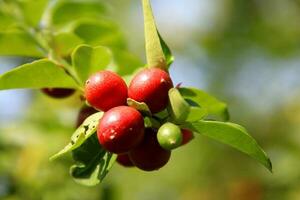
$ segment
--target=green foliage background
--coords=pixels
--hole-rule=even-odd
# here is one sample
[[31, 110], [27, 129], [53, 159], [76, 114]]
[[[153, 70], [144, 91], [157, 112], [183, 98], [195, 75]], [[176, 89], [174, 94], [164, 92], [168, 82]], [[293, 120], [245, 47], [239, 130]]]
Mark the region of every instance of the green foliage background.
[[[300, 71], [293, 66], [292, 62], [299, 66], [300, 27], [297, 23], [300, 17], [300, 6], [298, 0], [278, 1], [259, 1], [220, 0], [218, 10], [212, 17], [214, 23], [209, 27], [197, 25], [195, 29], [186, 29], [178, 23], [178, 27], [168, 28], [161, 27], [160, 32], [178, 58], [185, 57], [189, 62], [174, 64], [171, 74], [180, 78], [181, 83], [203, 88], [228, 103], [233, 120], [246, 126], [268, 153], [273, 161], [274, 169], [273, 175], [248, 157], [225, 146], [198, 135], [190, 144], [175, 151], [169, 164], [158, 172], [145, 173], [135, 169], [124, 169], [116, 164], [102, 184], [91, 188], [76, 184], [69, 176], [67, 169], [71, 164], [70, 156], [52, 163], [47, 159], [69, 141], [70, 135], [74, 130], [77, 112], [81, 104], [78, 95], [62, 101], [53, 100], [41, 94], [37, 90], [30, 91], [30, 101], [26, 105], [25, 114], [13, 121], [1, 120], [0, 135], [0, 198], [9, 200], [26, 199], [30, 200], [41, 199], [147, 199], [231, 199], [235, 200], [252, 199], [287, 199], [296, 200], [300, 198], [299, 175], [299, 164], [300, 145], [299, 141], [300, 108], [299, 104], [300, 78], [296, 80], [297, 87], [284, 87], [285, 82], [295, 83], [290, 75], [282, 83], [271, 76], [277, 72], [284, 74], [291, 70], [295, 74]], [[113, 54], [117, 62], [112, 67], [125, 66], [118, 71], [123, 75], [129, 75], [141, 64], [144, 57], [143, 33], [140, 1], [112, 0], [101, 5], [92, 1], [83, 7], [66, 0], [61, 0], [58, 7], [53, 9], [55, 16], [49, 22], [57, 31], [53, 43], [61, 56], [69, 55], [71, 49], [83, 42], [95, 46], [100, 44], [112, 47], [114, 52], [107, 53], [107, 59]], [[0, 54], [9, 56], [12, 49], [18, 49], [20, 54], [35, 58], [42, 56], [45, 52], [36, 50], [35, 43], [30, 36], [22, 33], [4, 12], [13, 12], [1, 5], [4, 1], [0, 1], [0, 29]], [[47, 4], [46, 0], [23, 0], [18, 2], [25, 12], [24, 22], [37, 28], [42, 9]], [[20, 59], [9, 57], [9, 61], [17, 65], [28, 62], [28, 58]], [[204, 73], [199, 77], [191, 77], [189, 70]], [[77, 51], [88, 52], [87, 56], [93, 56], [93, 50], [82, 48]], [[260, 77], [271, 77], [271, 81], [260, 81]], [[158, 26], [163, 23], [158, 20], [162, 13], [157, 12]], [[268, 62], [257, 62], [256, 56]], [[159, 2], [153, 0], [156, 6], [154, 10], [160, 6]], [[265, 69], [266, 73], [260, 76], [261, 68]], [[183, 67], [185, 74], [178, 75]], [[273, 93], [274, 87], [281, 92]], [[185, 66], [180, 65], [190, 64], [197, 67]], [[238, 83], [244, 83], [238, 88]], [[71, 20], [76, 22], [67, 24]], [[251, 79], [243, 82], [245, 78]]]

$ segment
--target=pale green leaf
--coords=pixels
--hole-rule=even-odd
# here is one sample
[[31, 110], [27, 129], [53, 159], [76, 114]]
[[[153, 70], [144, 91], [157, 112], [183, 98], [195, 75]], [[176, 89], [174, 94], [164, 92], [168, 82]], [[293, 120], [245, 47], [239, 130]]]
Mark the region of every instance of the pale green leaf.
[[87, 80], [90, 75], [98, 71], [106, 69], [108, 66], [112, 61], [112, 55], [111, 51], [107, 48], [102, 46], [92, 47], [91, 47], [87, 45], [81, 45], [76, 48], [72, 54], [72, 62], [76, 72], [79, 77], [83, 83]]
[[79, 45], [84, 43], [82, 39], [77, 36], [73, 33], [69, 32], [60, 32], [62, 33], [58, 33], [53, 36], [53, 47], [56, 53], [57, 54], [63, 57], [66, 56], [70, 55], [73, 50]]

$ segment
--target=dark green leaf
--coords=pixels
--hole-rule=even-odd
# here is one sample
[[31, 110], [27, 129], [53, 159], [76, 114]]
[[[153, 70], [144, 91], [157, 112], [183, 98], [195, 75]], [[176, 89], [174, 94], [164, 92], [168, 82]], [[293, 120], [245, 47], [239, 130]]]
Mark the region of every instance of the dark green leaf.
[[188, 128], [194, 131], [218, 141], [231, 146], [242, 152], [247, 154], [258, 161], [271, 171], [272, 171], [272, 165], [270, 160], [266, 154], [263, 150], [257, 143], [254, 138], [249, 135], [245, 128], [244, 128], [239, 125], [231, 123], [212, 121], [200, 121], [192, 123], [187, 125]]
[[111, 62], [112, 64], [112, 54], [110, 50], [108, 48], [101, 46], [94, 47], [94, 48], [87, 45], [81, 45], [76, 48], [72, 54], [72, 62], [74, 67], [77, 74], [80, 78], [83, 84], [86, 81], [90, 75], [98, 71], [106, 69]]
[[41, 50], [37, 44], [28, 34], [21, 31], [8, 31], [4, 32], [0, 32], [0, 55], [5, 56], [19, 56], [38, 57], [43, 57], [43, 54]]
[[79, 19], [98, 19], [102, 18], [104, 14], [106, 9], [104, 5], [100, 1], [94, 0], [95, 1], [89, 0], [61, 0], [63, 1], [59, 1], [59, 3], [55, 5], [52, 11], [51, 18], [51, 23], [57, 25], [64, 25], [64, 24], [72, 22]]
[[194, 88], [179, 88], [179, 90], [182, 95], [185, 99], [188, 99], [193, 101], [199, 105], [199, 106], [205, 108], [207, 111], [209, 116], [210, 115], [219, 117], [222, 119], [226, 121], [228, 121], [229, 117], [227, 106], [224, 102], [218, 100], [214, 97], [208, 94], [201, 90]]
[[100, 119], [102, 118], [103, 114], [103, 112], [100, 112], [96, 113], [87, 118], [83, 123], [74, 133], [71, 137], [71, 142], [60, 151], [56, 154], [51, 157], [50, 159], [51, 161], [57, 159], [57, 158], [62, 156], [67, 153], [72, 151], [81, 146], [89, 137], [95, 133]]
[[95, 185], [101, 182], [105, 177], [109, 171], [113, 164], [117, 156], [105, 151], [101, 146], [98, 141], [96, 134], [94, 134], [86, 140], [81, 146], [73, 151], [73, 157], [77, 164], [71, 167], [70, 172], [75, 181], [79, 183], [84, 185], [91, 186]]
[[8, 89], [29, 88], [35, 88], [35, 89], [48, 87], [53, 88], [53, 87], [58, 88], [78, 88], [78, 86], [74, 80], [67, 74], [63, 68], [46, 59], [35, 61], [31, 63], [22, 65], [7, 72], [1, 75], [0, 76], [0, 90]]
[[158, 33], [160, 41], [163, 51], [163, 52], [165, 56], [166, 62], [168, 67], [173, 63], [175, 58], [174, 57], [172, 54], [172, 53], [170, 49], [166, 43], [161, 36], [159, 32]]

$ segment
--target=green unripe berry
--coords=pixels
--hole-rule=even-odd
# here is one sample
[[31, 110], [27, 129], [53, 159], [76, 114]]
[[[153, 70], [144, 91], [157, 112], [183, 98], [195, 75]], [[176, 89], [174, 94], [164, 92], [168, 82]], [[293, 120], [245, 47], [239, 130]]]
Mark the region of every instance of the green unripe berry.
[[180, 127], [172, 123], [168, 122], [167, 122], [160, 127], [157, 134], [157, 138], [159, 143], [161, 147], [167, 150], [171, 150], [176, 148], [180, 146], [182, 142], [182, 136]]

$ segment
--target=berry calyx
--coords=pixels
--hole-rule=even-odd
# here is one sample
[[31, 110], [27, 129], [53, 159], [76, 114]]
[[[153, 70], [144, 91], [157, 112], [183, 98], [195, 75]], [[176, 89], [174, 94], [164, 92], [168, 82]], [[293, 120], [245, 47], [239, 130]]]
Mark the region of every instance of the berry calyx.
[[168, 103], [168, 93], [169, 89], [173, 87], [172, 81], [169, 75], [166, 71], [156, 68], [148, 68], [150, 69], [145, 69], [138, 73], [132, 80], [129, 86], [128, 90], [128, 94], [129, 98], [139, 102], [143, 102], [147, 104], [152, 113], [156, 113], [161, 111], [165, 109]]
[[160, 169], [162, 167], [168, 162], [171, 155], [171, 151], [163, 149], [159, 144], [157, 140], [157, 133], [155, 130], [151, 129], [146, 129], [145, 131], [145, 135], [143, 141], [135, 148], [129, 152], [129, 156], [134, 165], [140, 169], [146, 171], [151, 171]]
[[93, 75], [86, 81], [85, 90], [85, 96], [89, 104], [95, 108], [99, 110], [106, 111], [114, 107], [124, 105], [126, 104], [127, 96], [127, 86], [124, 80], [120, 76], [113, 72], [105, 70], [107, 71], [102, 71], [98, 72]]
[[99, 112], [92, 107], [84, 106], [80, 109], [80, 110], [78, 115], [76, 123], [76, 127], [78, 127], [83, 123], [85, 119], [89, 117], [91, 115], [97, 112]]
[[75, 91], [74, 89], [62, 88], [45, 88], [41, 89], [42, 92], [47, 95], [54, 98], [65, 98], [71, 96]]
[[134, 167], [134, 165], [130, 159], [128, 154], [126, 153], [124, 154], [120, 154], [118, 155], [116, 160], [118, 163], [119, 164], [125, 167]]
[[193, 138], [194, 140], [194, 136], [193, 132], [187, 129], [181, 129], [182, 137], [183, 138], [182, 141], [181, 146], [186, 144], [189, 143]]
[[181, 130], [178, 126], [172, 123], [168, 122], [167, 122], [160, 127], [158, 131], [157, 138], [160, 145], [162, 147], [167, 150], [171, 150], [176, 148], [180, 146], [182, 143], [182, 139], [183, 139], [182, 135]]
[[98, 138], [101, 145], [107, 150], [111, 152], [119, 154], [128, 152], [139, 144], [143, 140], [144, 134], [144, 121], [142, 116], [136, 109], [126, 106], [119, 106], [114, 108], [113, 108], [106, 112], [103, 117], [100, 121], [97, 131]]

